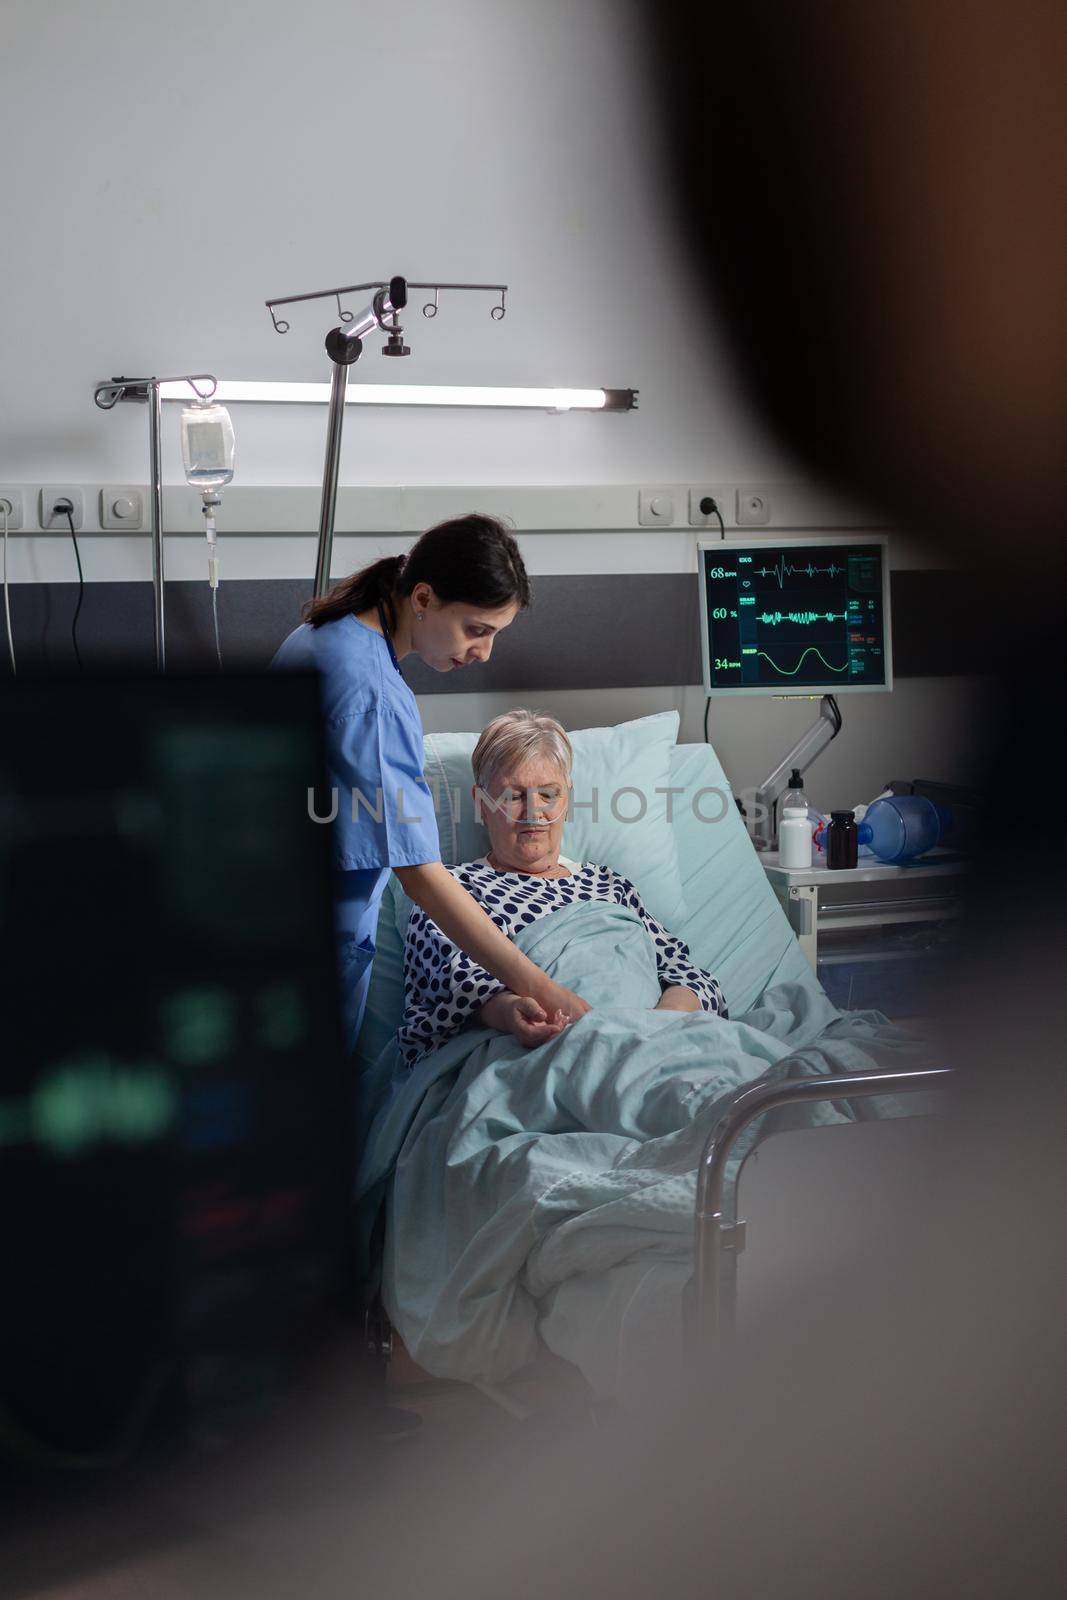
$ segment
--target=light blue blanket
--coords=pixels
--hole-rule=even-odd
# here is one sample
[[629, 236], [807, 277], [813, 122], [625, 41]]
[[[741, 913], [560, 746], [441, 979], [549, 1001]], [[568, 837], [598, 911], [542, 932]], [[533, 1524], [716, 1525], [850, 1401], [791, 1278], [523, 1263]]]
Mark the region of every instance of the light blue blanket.
[[[894, 1055], [898, 1066], [919, 1047], [877, 1012], [841, 1014], [819, 990], [787, 982], [765, 992], [757, 1006], [737, 1020], [653, 1010], [660, 995], [653, 947], [636, 914], [615, 904], [591, 903], [564, 908], [521, 931], [517, 942], [539, 966], [588, 1000], [593, 1009], [555, 1039], [529, 1052], [510, 1036], [480, 1027], [464, 1030], [398, 1080], [367, 1141], [359, 1184], [365, 1198], [388, 1186], [382, 1293], [388, 1312], [413, 1359], [434, 1375], [497, 1382], [534, 1358], [538, 1338], [580, 1367], [598, 1393], [614, 1393], [639, 1354], [680, 1337], [681, 1295], [691, 1269], [696, 1164], [726, 1098], [755, 1078], [872, 1070]], [[793, 1121], [839, 1120], [843, 1114], [826, 1105], [792, 1113]]]

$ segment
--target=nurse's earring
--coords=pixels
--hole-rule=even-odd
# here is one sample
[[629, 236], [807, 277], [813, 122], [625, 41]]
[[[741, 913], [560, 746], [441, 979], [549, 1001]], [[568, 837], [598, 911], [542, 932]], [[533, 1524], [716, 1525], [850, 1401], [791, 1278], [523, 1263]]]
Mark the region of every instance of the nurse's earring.
[[423, 613], [416, 613], [416, 618], [420, 623], [423, 619]]

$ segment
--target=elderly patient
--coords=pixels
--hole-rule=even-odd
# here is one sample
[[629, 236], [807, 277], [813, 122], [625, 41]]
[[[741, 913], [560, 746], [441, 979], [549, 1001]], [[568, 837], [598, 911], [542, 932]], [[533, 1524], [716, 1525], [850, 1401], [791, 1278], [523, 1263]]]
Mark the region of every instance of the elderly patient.
[[[607, 867], [572, 862], [559, 854], [570, 789], [572, 749], [562, 726], [551, 718], [516, 709], [493, 720], [484, 730], [472, 756], [475, 804], [488, 831], [490, 848], [485, 857], [449, 869], [507, 935], [575, 902], [605, 901], [624, 905], [638, 914], [654, 947], [662, 993], [656, 1009], [728, 1014], [718, 981], [692, 964], [687, 948], [647, 913], [633, 884]], [[529, 1048], [559, 1034], [568, 1023], [561, 1013], [549, 1018], [535, 1001], [511, 993], [447, 939], [418, 906], [409, 920], [405, 956], [406, 1011], [398, 1042], [409, 1066], [470, 1022], [512, 1033]]]

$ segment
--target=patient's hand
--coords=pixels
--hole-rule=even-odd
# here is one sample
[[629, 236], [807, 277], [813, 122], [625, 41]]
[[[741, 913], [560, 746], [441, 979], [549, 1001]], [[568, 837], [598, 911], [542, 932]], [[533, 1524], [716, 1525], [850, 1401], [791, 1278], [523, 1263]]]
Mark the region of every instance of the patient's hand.
[[591, 1009], [587, 1002], [567, 987], [546, 978], [538, 986], [530, 991], [537, 999], [546, 1015], [555, 1013], [558, 1008], [568, 1020], [576, 1020]]
[[672, 986], [663, 991], [659, 1001], [654, 1009], [667, 1011], [688, 1012], [695, 1012], [702, 1009], [699, 998], [692, 990], [679, 986]]
[[502, 990], [484, 1003], [479, 1012], [479, 1020], [483, 1025], [514, 1034], [525, 1047], [532, 1048], [560, 1034], [571, 1020], [560, 1009], [549, 1016], [535, 1000]]

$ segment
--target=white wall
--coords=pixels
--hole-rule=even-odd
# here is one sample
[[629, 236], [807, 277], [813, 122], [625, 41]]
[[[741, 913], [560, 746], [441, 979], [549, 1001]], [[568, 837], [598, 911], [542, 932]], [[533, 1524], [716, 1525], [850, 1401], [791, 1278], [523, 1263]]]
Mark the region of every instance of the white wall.
[[[601, 482], [701, 477], [782, 478], [782, 458], [742, 410], [725, 366], [695, 353], [695, 307], [681, 302], [677, 259], [657, 193], [642, 73], [623, 0], [261, 0], [4, 0], [0, 156], [4, 195], [3, 383], [0, 387], [0, 482], [143, 482], [146, 426], [141, 407], [102, 414], [92, 404], [93, 383], [116, 373], [168, 375], [207, 369], [232, 378], [327, 379], [322, 339], [337, 317], [330, 301], [295, 309], [287, 337], [274, 334], [265, 298], [393, 275], [509, 283], [508, 317], [493, 324], [485, 297], [445, 296], [436, 322], [409, 316], [411, 358], [387, 363], [371, 340], [353, 381], [438, 381], [639, 387], [641, 411], [623, 417], [363, 412], [348, 422], [342, 482]], [[318, 408], [254, 408], [241, 412], [237, 483], [311, 484], [321, 477], [324, 412]], [[181, 481], [173, 414], [167, 440], [165, 479]]]
[[[294, 309], [286, 338], [273, 333], [265, 298], [393, 274], [509, 283], [508, 317], [497, 325], [480, 296], [444, 297], [439, 318], [408, 317], [410, 359], [386, 364], [372, 341], [352, 381], [427, 381], [629, 386], [640, 388], [640, 410], [623, 416], [350, 411], [341, 474], [343, 484], [781, 483], [798, 475], [743, 407], [706, 307], [692, 305], [659, 192], [641, 61], [623, 0], [292, 0], [4, 0], [0, 109], [5, 294], [0, 305], [0, 485], [145, 483], [148, 427], [142, 407], [97, 411], [91, 388], [106, 376], [210, 370], [229, 378], [325, 379], [329, 372], [321, 341], [334, 316], [322, 305]], [[816, 802], [861, 800], [889, 775], [969, 776], [972, 727], [980, 727], [981, 686], [961, 680], [908, 681], [891, 696], [850, 698], [844, 732], [811, 772]], [[325, 412], [317, 408], [236, 408], [239, 486], [316, 485], [321, 474]], [[757, 782], [806, 724], [810, 705], [727, 701], [714, 710], [714, 738], [737, 788]], [[551, 708], [571, 725], [612, 720], [678, 703], [687, 740], [702, 736], [699, 688], [556, 694]], [[306, 576], [312, 571], [309, 541], [248, 539], [226, 557], [230, 575]], [[87, 539], [86, 580], [148, 576], [147, 544]], [[71, 578], [69, 550], [56, 541], [25, 539], [11, 557], [17, 581]], [[427, 726], [474, 727], [501, 706], [489, 695], [424, 699]], [[166, 412], [165, 481], [182, 482], [174, 407]], [[581, 571], [600, 558], [603, 534], [573, 541]], [[167, 571], [182, 577], [180, 542], [170, 540]]]

